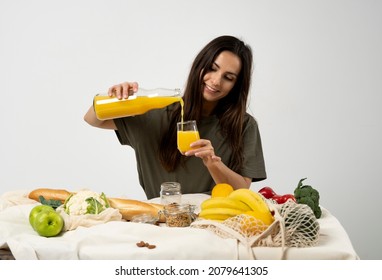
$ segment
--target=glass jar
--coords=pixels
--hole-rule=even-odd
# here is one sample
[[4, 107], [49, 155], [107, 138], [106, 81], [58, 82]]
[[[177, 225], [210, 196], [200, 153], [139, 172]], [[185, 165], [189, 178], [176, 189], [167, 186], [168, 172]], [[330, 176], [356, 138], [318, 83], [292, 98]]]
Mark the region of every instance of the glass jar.
[[139, 223], [156, 224], [158, 221], [158, 217], [155, 217], [151, 215], [147, 214], [140, 214], [132, 217], [131, 222]]
[[163, 108], [175, 102], [182, 102], [181, 93], [180, 89], [163, 89], [165, 88], [147, 89], [139, 88], [137, 92], [125, 99], [119, 99], [115, 96], [111, 97], [106, 94], [99, 94], [94, 97], [93, 101], [93, 105], [96, 115], [99, 120], [105, 120], [137, 115], [143, 114], [150, 110], [155, 109]]
[[165, 217], [166, 221], [166, 225], [169, 227], [186, 227], [190, 226], [190, 225], [195, 218], [194, 212], [195, 208], [193, 205], [185, 204], [181, 204], [181, 205], [173, 203], [174, 204], [169, 204], [165, 206], [162, 212]]
[[161, 184], [161, 189], [160, 194], [161, 204], [165, 205], [173, 203], [180, 204], [181, 204], [181, 196], [182, 196], [180, 183], [176, 182], [165, 182]]

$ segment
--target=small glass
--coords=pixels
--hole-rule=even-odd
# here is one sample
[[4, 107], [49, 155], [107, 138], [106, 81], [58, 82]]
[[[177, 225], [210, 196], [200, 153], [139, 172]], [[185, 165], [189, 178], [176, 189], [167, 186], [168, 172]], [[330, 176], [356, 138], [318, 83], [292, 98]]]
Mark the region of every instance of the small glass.
[[189, 120], [191, 121], [179, 122], [177, 124], [177, 146], [179, 151], [183, 154], [192, 149], [190, 146], [190, 144], [200, 139], [200, 138], [197, 126], [195, 120]]
[[160, 194], [161, 204], [165, 205], [174, 203], [179, 204], [181, 203], [181, 195], [182, 195], [181, 191], [181, 187], [180, 183], [176, 182], [165, 182], [161, 184], [161, 189]]

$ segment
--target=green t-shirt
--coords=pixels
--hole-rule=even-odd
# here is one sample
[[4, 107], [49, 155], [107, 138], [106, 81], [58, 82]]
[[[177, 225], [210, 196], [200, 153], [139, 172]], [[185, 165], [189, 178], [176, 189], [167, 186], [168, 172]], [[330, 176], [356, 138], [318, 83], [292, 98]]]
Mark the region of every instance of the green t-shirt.
[[[121, 144], [131, 146], [135, 152], [139, 177], [139, 181], [144, 190], [148, 199], [159, 197], [161, 183], [166, 182], [180, 182], [182, 194], [191, 193], [209, 193], [215, 184], [210, 174], [200, 158], [194, 157], [189, 157], [185, 162], [185, 166], [181, 165], [173, 172], [167, 172], [160, 163], [158, 154], [161, 132], [166, 129], [169, 124], [168, 111], [171, 105], [168, 108], [152, 110], [142, 115], [117, 119], [114, 120], [117, 127], [116, 134]], [[266, 179], [266, 173], [260, 136], [257, 124], [254, 118], [250, 114], [245, 114], [244, 137], [244, 164], [239, 174], [246, 177], [252, 178], [252, 181], [258, 181]], [[220, 132], [219, 119], [215, 116], [211, 116], [204, 119], [197, 124], [199, 132], [201, 138], [210, 140], [217, 156], [221, 157], [222, 160], [228, 167], [232, 152], [229, 144]]]

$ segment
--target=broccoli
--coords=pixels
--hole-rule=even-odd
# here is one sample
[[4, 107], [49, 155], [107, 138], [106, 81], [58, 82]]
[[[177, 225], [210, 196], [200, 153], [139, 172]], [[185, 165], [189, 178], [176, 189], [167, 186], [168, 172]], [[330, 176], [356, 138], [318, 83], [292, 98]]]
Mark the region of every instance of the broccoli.
[[39, 200], [41, 204], [50, 206], [54, 209], [55, 209], [61, 205], [63, 203], [59, 200], [51, 199], [45, 199], [44, 196], [39, 196]]
[[298, 204], [305, 204], [309, 206], [312, 210], [316, 218], [320, 218], [322, 213], [319, 203], [320, 196], [318, 191], [311, 186], [307, 185], [303, 185], [303, 181], [308, 178], [304, 178], [299, 181], [298, 185], [294, 191], [294, 195]]
[[299, 204], [305, 204], [309, 206], [312, 210], [313, 212], [315, 208], [315, 203], [313, 199], [311, 197], [307, 196], [302, 196], [304, 197], [300, 197], [298, 200], [296, 199]]

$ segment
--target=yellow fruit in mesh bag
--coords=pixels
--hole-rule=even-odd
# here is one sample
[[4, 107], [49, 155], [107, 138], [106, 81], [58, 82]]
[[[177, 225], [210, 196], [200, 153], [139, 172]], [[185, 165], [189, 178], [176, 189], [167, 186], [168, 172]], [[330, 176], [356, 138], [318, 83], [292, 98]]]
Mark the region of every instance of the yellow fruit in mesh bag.
[[242, 234], [245, 236], [253, 236], [261, 233], [267, 229], [269, 227], [265, 223], [248, 213], [253, 211], [249, 211], [242, 215], [237, 216], [236, 219], [238, 223], [239, 227], [237, 230]]
[[219, 222], [222, 222], [232, 217], [232, 216], [224, 214], [205, 214], [202, 218], [207, 220], [211, 220]]
[[211, 193], [211, 197], [227, 197], [230, 193], [234, 191], [233, 187], [231, 185], [224, 183], [219, 183], [214, 186]]
[[262, 221], [267, 225], [270, 225], [274, 220], [274, 218], [268, 206], [260, 194], [249, 189], [238, 189], [230, 193], [228, 197], [232, 199], [241, 201], [242, 202], [251, 208], [251, 212], [253, 212], [253, 216]]
[[235, 209], [229, 208], [210, 208], [206, 209], [202, 209], [200, 213], [199, 212], [199, 217], [206, 219], [217, 220], [224, 220], [229, 218], [243, 213], [243, 212], [244, 211]]
[[274, 216], [273, 218], [272, 214], [268, 215], [265, 215], [262, 213], [254, 211], [249, 211], [244, 214], [251, 216], [265, 224], [267, 226], [268, 226], [274, 222]]

